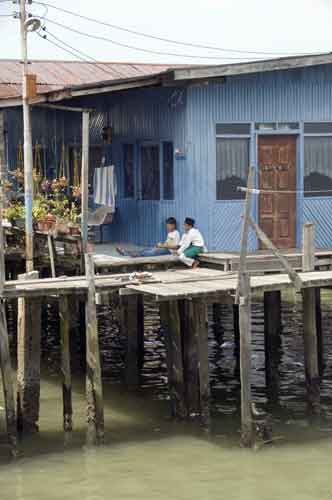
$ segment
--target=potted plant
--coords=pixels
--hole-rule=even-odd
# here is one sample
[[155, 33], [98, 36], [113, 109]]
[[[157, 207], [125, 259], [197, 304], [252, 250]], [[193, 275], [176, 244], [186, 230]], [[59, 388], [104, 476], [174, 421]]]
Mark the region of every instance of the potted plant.
[[24, 216], [25, 212], [24, 207], [21, 203], [17, 202], [11, 202], [5, 210], [4, 208], [4, 214], [3, 212], [4, 218], [5, 218], [10, 222], [11, 222], [13, 226], [22, 227], [24, 228], [25, 221]]
[[73, 203], [72, 203], [69, 215], [69, 224], [70, 234], [73, 235], [79, 235], [80, 233], [80, 226], [78, 222], [78, 211], [77, 206]]

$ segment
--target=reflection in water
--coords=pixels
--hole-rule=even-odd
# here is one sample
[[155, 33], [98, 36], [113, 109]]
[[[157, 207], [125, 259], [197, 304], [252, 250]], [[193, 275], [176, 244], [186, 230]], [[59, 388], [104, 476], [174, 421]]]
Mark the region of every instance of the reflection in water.
[[[283, 438], [275, 447], [267, 448], [257, 454], [239, 449], [239, 381], [233, 330], [233, 312], [230, 306], [220, 306], [218, 316], [209, 311], [209, 335], [213, 422], [211, 436], [207, 437], [193, 424], [170, 421], [164, 346], [157, 309], [153, 303], [146, 302], [145, 333], [145, 360], [140, 391], [128, 393], [120, 382], [124, 361], [125, 340], [118, 335], [117, 305], [99, 307], [100, 342], [104, 376], [106, 445], [97, 449], [85, 449], [85, 414], [84, 379], [81, 368], [84, 355], [78, 341], [82, 332], [72, 332], [72, 345], [74, 376], [73, 388], [74, 430], [71, 443], [64, 446], [62, 428], [61, 385], [59, 379], [59, 345], [56, 304], [51, 302], [44, 313], [43, 359], [45, 363], [41, 391], [40, 434], [23, 441], [24, 457], [15, 462], [9, 461], [3, 422], [1, 417], [0, 468], [0, 499], [26, 500], [65, 499], [75, 500], [134, 499], [150, 500], [174, 498], [183, 500], [220, 499], [221, 495], [234, 500], [280, 499], [284, 496], [294, 499], [332, 498], [332, 488], [329, 480], [332, 463], [332, 426], [329, 420], [332, 416], [332, 348], [331, 343], [332, 307], [329, 292], [324, 291], [322, 301], [325, 367], [322, 380], [322, 405], [325, 419], [321, 426], [310, 427], [305, 417], [305, 385], [304, 380], [301, 301], [283, 303], [280, 360], [280, 389], [278, 405], [273, 408], [274, 434]], [[269, 408], [265, 384], [264, 359], [264, 332], [262, 299], [253, 303], [253, 397], [258, 406]]]

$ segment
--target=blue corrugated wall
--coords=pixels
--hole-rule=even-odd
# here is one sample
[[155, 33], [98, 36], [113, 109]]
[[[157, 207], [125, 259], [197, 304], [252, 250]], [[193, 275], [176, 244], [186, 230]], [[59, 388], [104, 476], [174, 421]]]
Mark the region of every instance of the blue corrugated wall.
[[[97, 109], [92, 117], [90, 139], [93, 144], [100, 144], [102, 127], [106, 125], [112, 126], [113, 139], [107, 155], [117, 168], [119, 190], [116, 213], [113, 224], [108, 227], [106, 234], [113, 241], [132, 242], [143, 245], [150, 245], [164, 237], [164, 219], [172, 214], [181, 221], [187, 214], [195, 217], [205, 236], [210, 249], [234, 250], [239, 248], [243, 201], [216, 201], [216, 123], [229, 122], [248, 122], [252, 123], [251, 162], [256, 167], [256, 136], [253, 124], [257, 122], [300, 122], [302, 127], [303, 121], [332, 121], [332, 67], [328, 66], [230, 77], [224, 81], [192, 85], [187, 88], [163, 88], [139, 89], [96, 98], [82, 99], [81, 103]], [[122, 144], [130, 141], [137, 146], [144, 141], [172, 141], [184, 154], [184, 158], [174, 160], [175, 201], [160, 201], [126, 200], [123, 195]], [[34, 140], [48, 142], [48, 165], [51, 170], [58, 163], [61, 145], [64, 139], [66, 144], [80, 142], [81, 132], [80, 115], [38, 109], [33, 112], [33, 126]], [[297, 204], [297, 244], [301, 243], [301, 228], [304, 221], [313, 220], [316, 224], [316, 244], [321, 247], [332, 246], [332, 198], [304, 198], [299, 194]], [[9, 161], [11, 168], [15, 165], [17, 143], [22, 137], [22, 121], [20, 111], [11, 109], [7, 114]], [[298, 189], [303, 189], [303, 137], [300, 133], [298, 143]], [[250, 249], [256, 248], [256, 239], [251, 234]]]

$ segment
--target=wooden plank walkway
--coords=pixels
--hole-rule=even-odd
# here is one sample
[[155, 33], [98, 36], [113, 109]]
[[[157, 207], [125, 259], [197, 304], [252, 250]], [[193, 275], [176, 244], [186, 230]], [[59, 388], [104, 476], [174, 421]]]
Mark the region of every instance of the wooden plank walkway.
[[[235, 292], [238, 280], [237, 273], [228, 273], [213, 269], [204, 268], [194, 271], [185, 269], [162, 271], [151, 273], [151, 277], [141, 282], [131, 280], [129, 274], [119, 274], [100, 276], [96, 276], [95, 281], [96, 291], [100, 293], [113, 291], [125, 288], [129, 291], [152, 296], [158, 301], [194, 297], [201, 297], [216, 294], [230, 295]], [[84, 276], [72, 277], [41, 279], [26, 281], [6, 281], [4, 289], [4, 298], [78, 294], [86, 294], [88, 289], [88, 282]], [[288, 275], [282, 273], [251, 277], [251, 289], [262, 291], [276, 291], [294, 287]], [[332, 286], [332, 271], [313, 271], [315, 272], [299, 273], [304, 288], [328, 287]]]
[[[279, 272], [284, 270], [280, 262], [271, 252], [264, 250], [248, 253], [246, 260], [246, 264], [249, 272]], [[208, 252], [199, 256], [200, 262], [208, 265], [212, 265], [225, 271], [238, 271], [239, 267], [240, 256], [239, 252]], [[332, 269], [332, 249], [318, 249], [315, 253], [315, 265], [316, 269], [321, 269], [328, 270]], [[294, 270], [302, 271], [302, 251], [298, 249], [292, 249], [290, 250], [279, 250], [282, 255], [286, 258]]]

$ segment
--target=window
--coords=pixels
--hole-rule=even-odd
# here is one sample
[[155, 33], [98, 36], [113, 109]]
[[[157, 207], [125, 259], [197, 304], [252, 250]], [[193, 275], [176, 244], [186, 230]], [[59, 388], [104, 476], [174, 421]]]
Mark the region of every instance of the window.
[[[309, 197], [316, 196], [332, 196], [332, 137], [305, 137], [304, 142], [304, 186], [305, 196]], [[308, 192], [309, 191], [320, 191], [316, 193]]]
[[249, 138], [245, 138], [217, 138], [216, 159], [217, 157], [216, 174], [216, 194], [218, 200], [229, 200], [242, 199], [245, 197], [245, 193], [237, 191], [237, 186], [246, 186], [249, 163]]
[[174, 159], [173, 144], [170, 142], [164, 142], [163, 145], [163, 199], [170, 200], [174, 199]]
[[124, 169], [124, 198], [134, 198], [135, 191], [134, 178], [134, 144], [124, 144], [123, 147]]
[[160, 200], [160, 160], [159, 145], [142, 145], [140, 151], [141, 180], [141, 196], [143, 200]]

